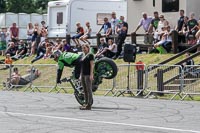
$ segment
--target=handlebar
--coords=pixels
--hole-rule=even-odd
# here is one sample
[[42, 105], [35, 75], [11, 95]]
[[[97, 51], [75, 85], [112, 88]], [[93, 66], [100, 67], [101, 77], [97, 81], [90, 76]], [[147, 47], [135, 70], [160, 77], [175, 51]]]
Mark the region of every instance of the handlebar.
[[67, 82], [71, 81], [71, 79], [66, 77], [62, 79], [61, 78], [61, 82]]

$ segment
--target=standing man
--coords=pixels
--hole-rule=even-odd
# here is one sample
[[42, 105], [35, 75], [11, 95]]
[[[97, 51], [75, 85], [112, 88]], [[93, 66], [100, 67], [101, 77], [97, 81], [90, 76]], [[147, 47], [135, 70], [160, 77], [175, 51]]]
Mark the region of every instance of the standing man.
[[115, 56], [114, 55], [113, 59], [117, 59], [121, 53], [122, 49], [122, 46], [126, 38], [128, 30], [128, 23], [124, 21], [124, 16], [120, 16], [120, 20], [118, 25], [117, 26], [116, 33], [117, 31], [118, 36], [116, 44], [117, 44], [117, 52]]
[[180, 10], [179, 12], [180, 14], [180, 18], [178, 20], [177, 25], [175, 30], [179, 33], [178, 38], [178, 43], [182, 43], [180, 42], [186, 43], [185, 35], [182, 33], [182, 30], [184, 22], [184, 16], [185, 18], [184, 14], [184, 10]]
[[111, 22], [110, 20], [112, 30], [112, 34], [116, 34], [116, 30], [117, 26], [119, 23], [119, 19], [116, 18], [116, 13], [114, 12], [112, 12], [111, 16], [112, 14]]
[[159, 14], [156, 10], [154, 13], [154, 18], [152, 20], [147, 33], [148, 33], [148, 34], [153, 32], [153, 28], [155, 30], [157, 30], [159, 21], [160, 21], [159, 17]]
[[[152, 18], [147, 16], [147, 13], [143, 12], [142, 15], [143, 17], [140, 21], [135, 31], [133, 32], [136, 33], [138, 31], [141, 26], [143, 26], [143, 28], [145, 32], [145, 33], [149, 31], [148, 30], [152, 20]], [[145, 35], [144, 38], [144, 43], [147, 44], [147, 43], [151, 44], [153, 40], [154, 39], [150, 39], [153, 38], [148, 35]]]

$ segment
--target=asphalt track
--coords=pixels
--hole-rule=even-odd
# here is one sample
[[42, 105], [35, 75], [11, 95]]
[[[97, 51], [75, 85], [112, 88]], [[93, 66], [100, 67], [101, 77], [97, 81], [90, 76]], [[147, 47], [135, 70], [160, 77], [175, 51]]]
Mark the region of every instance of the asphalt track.
[[0, 91], [0, 133], [200, 133], [200, 102], [180, 101], [145, 99], [132, 98], [118, 97], [119, 98], [94, 96], [94, 104], [91, 111], [87, 111], [79, 110], [79, 106], [72, 95], [48, 93], [31, 93], [4, 91]]

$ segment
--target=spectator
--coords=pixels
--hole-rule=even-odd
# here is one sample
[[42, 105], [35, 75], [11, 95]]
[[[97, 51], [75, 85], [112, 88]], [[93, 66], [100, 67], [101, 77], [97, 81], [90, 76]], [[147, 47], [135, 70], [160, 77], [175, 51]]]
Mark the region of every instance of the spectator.
[[108, 42], [109, 47], [108, 48], [106, 47], [104, 48], [102, 52], [101, 52], [97, 55], [95, 56], [98, 57], [104, 55], [109, 58], [111, 58], [116, 55], [117, 51], [117, 46], [113, 41], [112, 39], [109, 39]]
[[163, 36], [162, 34], [162, 39], [153, 46], [158, 50], [160, 54], [163, 54], [171, 51], [172, 43], [172, 38], [171, 33], [172, 35], [172, 29], [171, 31], [170, 26], [165, 27], [166, 29], [164, 31]]
[[31, 55], [35, 54], [35, 52], [37, 48], [37, 43], [39, 43], [40, 35], [40, 31], [41, 33], [39, 26], [38, 22], [37, 24], [36, 22], [34, 25], [34, 30], [32, 40], [31, 53]]
[[156, 31], [158, 26], [158, 22], [160, 21], [159, 16], [159, 14], [156, 10], [154, 13], [154, 18], [152, 20], [147, 33], [149, 34], [153, 32], [153, 28], [155, 32]]
[[14, 42], [10, 42], [9, 46], [6, 51], [6, 54], [10, 54], [11, 57], [16, 55], [16, 52], [18, 48], [17, 47], [15, 43]]
[[2, 28], [0, 34], [0, 51], [3, 56], [4, 54], [7, 46], [6, 43], [6, 39], [7, 35], [6, 32], [6, 28]]
[[94, 57], [92, 53], [90, 53], [90, 46], [88, 44], [84, 44], [82, 47], [82, 52], [83, 50], [84, 55], [81, 60], [81, 85], [83, 86], [85, 101], [85, 106], [80, 107], [81, 110], [91, 110], [91, 107], [93, 103], [92, 85], [92, 83], [93, 79], [94, 80], [93, 74], [94, 64]]
[[47, 39], [44, 40], [46, 41], [41, 42], [38, 47], [36, 57], [30, 62], [33, 63], [38, 60], [39, 60], [44, 57], [44, 56], [46, 53], [46, 43], [49, 43], [49, 40]]
[[42, 27], [40, 33], [40, 42], [44, 41], [47, 37], [48, 33], [46, 29], [44, 28], [46, 27]]
[[12, 58], [17, 60], [17, 59], [25, 57], [25, 56], [27, 52], [26, 44], [25, 44], [23, 40], [20, 40], [18, 46], [18, 48], [16, 52], [16, 55], [13, 57]]
[[33, 32], [34, 32], [34, 28], [32, 23], [28, 23], [27, 30], [27, 40], [30, 41], [32, 40]]
[[41, 24], [43, 28], [47, 30], [48, 26], [46, 26], [46, 22], [45, 21], [41, 21]]
[[76, 35], [73, 36], [72, 39], [76, 45], [76, 47], [80, 47], [81, 46], [78, 39], [83, 35], [84, 35], [84, 30], [80, 23], [78, 21], [76, 24], [77, 28]]
[[178, 20], [177, 25], [175, 29], [179, 34], [178, 37], [178, 43], [182, 43], [180, 42], [186, 43], [185, 36], [183, 33], [182, 28], [183, 30], [184, 22], [184, 18], [185, 18], [184, 14], [184, 10], [180, 10], [179, 12], [180, 14], [180, 18]]
[[11, 76], [11, 81], [9, 82], [13, 85], [19, 85], [19, 83], [21, 76], [18, 71], [18, 69], [16, 66], [14, 69], [13, 67], [13, 72]]
[[53, 42], [46, 42], [45, 45], [46, 52], [44, 56], [44, 59], [46, 59], [46, 58], [51, 56], [53, 50], [54, 44]]
[[[188, 26], [187, 29], [188, 30], [186, 34], [187, 40], [188, 40], [188, 44], [196, 44], [196, 40], [195, 36], [197, 32], [197, 28], [198, 24], [197, 20], [195, 18], [195, 14], [194, 13], [190, 13], [190, 18], [189, 18], [187, 26]], [[192, 38], [190, 38], [190, 35], [192, 35]]]
[[63, 44], [62, 48], [62, 52], [70, 52], [71, 51], [71, 47], [70, 44], [67, 43], [66, 39], [63, 39], [62, 42], [62, 46]]
[[11, 67], [9, 66], [12, 65], [13, 61], [10, 56], [10, 54], [6, 54], [6, 57], [4, 63], [6, 64], [6, 68], [7, 68]]
[[[146, 33], [147, 33], [152, 20], [152, 17], [148, 17], [147, 14], [148, 13], [143, 12], [142, 15], [143, 17], [140, 21], [137, 27], [134, 32], [136, 35], [136, 33], [139, 29], [142, 25], [145, 32]], [[147, 44], [147, 43], [152, 44], [153, 40], [153, 37], [149, 35], [151, 35], [150, 33], [148, 36], [148, 34], [144, 36], [144, 43]]]
[[16, 42], [18, 40], [19, 36], [19, 29], [16, 25], [16, 23], [14, 23], [13, 23], [11, 28], [10, 26], [10, 35], [11, 41]]
[[117, 26], [119, 23], [119, 19], [116, 18], [116, 12], [112, 12], [111, 17], [112, 17], [110, 22], [111, 24], [112, 34], [116, 34], [116, 30]]
[[[198, 22], [198, 29], [199, 29], [195, 36], [197, 40], [197, 44], [200, 44], [200, 19]], [[200, 47], [199, 46], [197, 50], [200, 51]]]
[[97, 34], [99, 34], [103, 28], [104, 32], [104, 34], [106, 37], [106, 41], [107, 43], [109, 39], [109, 35], [113, 34], [112, 33], [111, 23], [109, 22], [107, 17], [104, 18], [104, 23], [100, 29]]
[[164, 33], [163, 27], [167, 27], [169, 23], [167, 22], [169, 21], [165, 20], [164, 15], [161, 15], [159, 16], [160, 20], [158, 23], [157, 29], [154, 33], [154, 37], [156, 43], [157, 42], [162, 38], [163, 31]]
[[85, 44], [85, 40], [89, 45], [90, 43], [87, 39], [92, 36], [91, 35], [92, 30], [90, 26], [90, 23], [88, 22], [86, 22], [86, 27], [84, 35], [80, 37], [80, 40], [84, 42]]
[[[98, 50], [96, 54], [95, 55], [96, 58], [104, 49], [104, 48], [108, 48], [108, 44], [106, 43], [104, 38], [101, 38], [100, 40], [100, 44], [98, 46]], [[104, 56], [106, 55], [101, 55]]]
[[[58, 50], [62, 51], [63, 47], [63, 44], [62, 44], [60, 39], [56, 39], [56, 41], [55, 46], [53, 43], [52, 51], [57, 50]], [[64, 38], [63, 40], [65, 40]]]
[[114, 59], [118, 58], [120, 55], [122, 50], [122, 46], [126, 38], [128, 30], [128, 23], [124, 21], [124, 16], [120, 16], [120, 21], [117, 27], [118, 38], [117, 39], [117, 52], [115, 56], [112, 58]]

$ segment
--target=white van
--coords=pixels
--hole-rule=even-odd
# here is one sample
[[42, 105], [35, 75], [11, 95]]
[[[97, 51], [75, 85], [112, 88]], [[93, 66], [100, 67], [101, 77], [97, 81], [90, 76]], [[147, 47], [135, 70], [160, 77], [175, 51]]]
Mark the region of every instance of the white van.
[[125, 20], [126, 19], [127, 13], [127, 1], [125, 0], [64, 0], [60, 1], [53, 1], [48, 3], [48, 14], [47, 18], [48, 30], [48, 37], [65, 37], [67, 33], [68, 34], [72, 35], [71, 36], [76, 33], [76, 22], [80, 22], [82, 27], [85, 28], [85, 24], [88, 20], [89, 21], [92, 29], [92, 35], [96, 34], [99, 30], [101, 27], [103, 23], [103, 18], [106, 17], [111, 18], [111, 14], [113, 11], [116, 12], [117, 18], [119, 18], [119, 16], [125, 16]]

